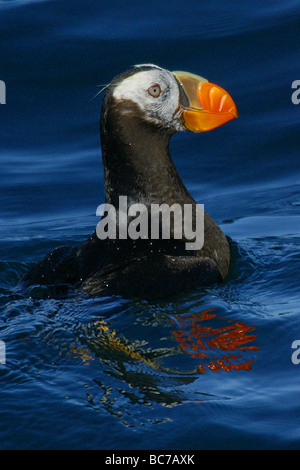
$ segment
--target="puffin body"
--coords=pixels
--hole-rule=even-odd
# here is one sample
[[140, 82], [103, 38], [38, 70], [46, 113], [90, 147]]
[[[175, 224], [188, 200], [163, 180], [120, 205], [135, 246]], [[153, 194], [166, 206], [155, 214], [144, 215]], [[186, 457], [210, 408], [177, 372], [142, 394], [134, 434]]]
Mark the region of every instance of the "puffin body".
[[[178, 131], [187, 130], [201, 132], [213, 129], [238, 116], [236, 106], [226, 91], [203, 78], [186, 72], [170, 72], [152, 64], [147, 64], [134, 67], [115, 78], [107, 87], [102, 106], [100, 126], [105, 188], [105, 202], [115, 208], [118, 215], [120, 196], [126, 196], [128, 208], [133, 204], [142, 204], [150, 210], [153, 204], [167, 204], [170, 208], [174, 203], [184, 208], [187, 203], [195, 210], [197, 204], [185, 186], [172, 161], [169, 150], [170, 138]], [[169, 239], [129, 238], [124, 239], [120, 237], [100, 239], [95, 231], [81, 246], [74, 248], [60, 247], [50, 253], [27, 273], [22, 280], [22, 285], [74, 285], [91, 295], [121, 295], [126, 297], [155, 298], [165, 297], [184, 290], [217, 282], [225, 278], [230, 264], [230, 249], [227, 239], [214, 220], [205, 211], [204, 216], [204, 244], [200, 250], [186, 250], [186, 237], [178, 239], [171, 224]], [[196, 210], [191, 216], [195, 218]]]

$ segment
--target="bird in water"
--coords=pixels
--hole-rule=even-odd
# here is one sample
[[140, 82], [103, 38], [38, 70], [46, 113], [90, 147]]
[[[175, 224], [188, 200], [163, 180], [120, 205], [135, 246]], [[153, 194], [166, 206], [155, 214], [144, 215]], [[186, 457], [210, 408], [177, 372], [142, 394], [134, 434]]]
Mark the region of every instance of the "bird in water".
[[[178, 131], [206, 132], [215, 128], [239, 116], [233, 100], [225, 90], [200, 76], [185, 72], [172, 72], [152, 64], [136, 65], [118, 76], [106, 87], [101, 112], [100, 128], [105, 186], [105, 203], [116, 209], [116, 214], [120, 215], [120, 196], [126, 196], [127, 210], [133, 204], [141, 204], [149, 210], [153, 204], [182, 207], [192, 206], [192, 226], [196, 224], [197, 204], [190, 194], [177, 171], [170, 155], [169, 146], [171, 137]], [[93, 296], [119, 295], [149, 299], [166, 297], [178, 292], [221, 281], [226, 277], [230, 264], [230, 248], [227, 238], [212, 218], [204, 211], [204, 242], [199, 249], [187, 249], [187, 238], [183, 229], [181, 239], [176, 234], [174, 218], [170, 218], [169, 238], [133, 237], [98, 238], [97, 229], [80, 247], [57, 247], [27, 273], [20, 282], [24, 286], [40, 285], [55, 286], [74, 286]], [[149, 216], [149, 231], [152, 222]], [[118, 225], [115, 233], [120, 234]], [[121, 220], [116, 216], [117, 225]], [[159, 224], [164, 223], [161, 216]], [[127, 223], [133, 220], [129, 216]]]

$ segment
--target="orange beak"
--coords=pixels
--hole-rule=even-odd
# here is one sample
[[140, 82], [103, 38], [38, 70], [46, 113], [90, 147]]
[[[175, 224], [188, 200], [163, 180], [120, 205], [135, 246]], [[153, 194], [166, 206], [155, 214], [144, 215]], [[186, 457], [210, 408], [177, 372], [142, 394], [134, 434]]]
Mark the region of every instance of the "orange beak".
[[230, 95], [222, 88], [208, 81], [202, 77], [186, 72], [177, 71], [173, 73], [180, 85], [181, 101], [182, 117], [184, 125], [188, 130], [195, 132], [204, 132], [209, 131], [218, 127], [233, 119], [238, 117], [238, 113], [236, 105]]

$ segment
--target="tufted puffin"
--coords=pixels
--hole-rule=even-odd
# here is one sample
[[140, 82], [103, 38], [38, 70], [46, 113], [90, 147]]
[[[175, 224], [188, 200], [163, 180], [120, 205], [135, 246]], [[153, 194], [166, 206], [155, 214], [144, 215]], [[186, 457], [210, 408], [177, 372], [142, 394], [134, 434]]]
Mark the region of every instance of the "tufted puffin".
[[[126, 196], [128, 204], [141, 203], [146, 207], [156, 204], [178, 204], [183, 207], [186, 203], [193, 207], [197, 205], [184, 184], [170, 156], [169, 145], [171, 137], [178, 131], [205, 132], [216, 128], [238, 116], [237, 109], [230, 95], [222, 88], [197, 75], [182, 71], [172, 72], [152, 64], [145, 64], [135, 66], [116, 77], [105, 89], [100, 121], [100, 132], [104, 170], [105, 202], [119, 210], [119, 196]], [[74, 286], [92, 296], [118, 295], [150, 299], [167, 297], [181, 291], [215, 283], [224, 279], [228, 272], [230, 261], [230, 247], [226, 237], [213, 219], [204, 210], [204, 244], [200, 250], [187, 250], [184, 232], [181, 239], [175, 237], [171, 226], [169, 238], [112, 238], [100, 239], [95, 231], [79, 248], [61, 247], [55, 249], [29, 271], [21, 281], [21, 285]]]

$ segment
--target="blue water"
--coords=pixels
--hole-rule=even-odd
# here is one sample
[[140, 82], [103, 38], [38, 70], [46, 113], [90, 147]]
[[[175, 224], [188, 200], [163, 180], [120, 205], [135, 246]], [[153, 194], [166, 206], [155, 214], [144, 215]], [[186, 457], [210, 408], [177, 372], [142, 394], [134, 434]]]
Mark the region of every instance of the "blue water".
[[[7, 103], [0, 106], [1, 191], [0, 196], [0, 339], [6, 344], [6, 364], [0, 364], [0, 449], [300, 449], [300, 366], [292, 363], [292, 341], [300, 339], [300, 297], [299, 290], [300, 250], [299, 139], [300, 105], [293, 105], [291, 83], [300, 78], [300, 8], [297, 0], [247, 1], [143, 1], [51, 0], [39, 1], [0, 1], [0, 79], [6, 83]], [[50, 250], [60, 245], [76, 246], [95, 230], [97, 206], [104, 201], [103, 172], [98, 131], [102, 96], [92, 99], [100, 88], [132, 64], [152, 62], [170, 70], [185, 70], [202, 75], [228, 90], [238, 106], [239, 118], [208, 134], [179, 133], [172, 138], [171, 149], [173, 159], [187, 187], [232, 240], [233, 262], [229, 275], [223, 284], [182, 294], [161, 302], [134, 301], [118, 297], [91, 298], [78, 294], [59, 299], [47, 298], [42, 288], [23, 295], [13, 290], [21, 276]]]

